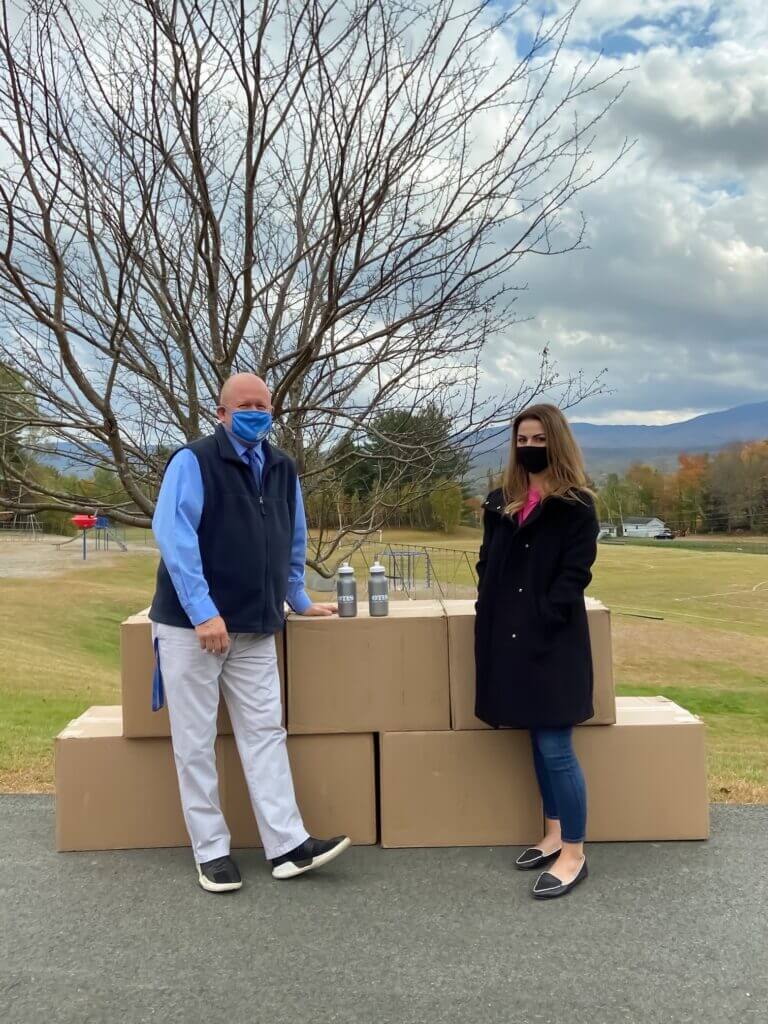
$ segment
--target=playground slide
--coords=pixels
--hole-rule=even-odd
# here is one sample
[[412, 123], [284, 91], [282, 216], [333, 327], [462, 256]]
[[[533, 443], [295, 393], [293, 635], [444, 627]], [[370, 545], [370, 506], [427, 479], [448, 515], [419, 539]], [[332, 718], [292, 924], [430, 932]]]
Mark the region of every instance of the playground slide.
[[73, 542], [81, 539], [79, 534], [76, 535], [64, 541], [58, 542], [53, 542], [52, 546], [56, 547], [58, 549], [69, 544]]
[[117, 536], [117, 534], [109, 527], [105, 529], [106, 533], [111, 540], [118, 545], [121, 550], [126, 551], [128, 550], [127, 544]]
[[[101, 527], [98, 531], [105, 535], [123, 551], [128, 551], [128, 545], [110, 528]], [[74, 542], [83, 540], [81, 534], [76, 535], [64, 541], [54, 542], [52, 545], [58, 549]]]

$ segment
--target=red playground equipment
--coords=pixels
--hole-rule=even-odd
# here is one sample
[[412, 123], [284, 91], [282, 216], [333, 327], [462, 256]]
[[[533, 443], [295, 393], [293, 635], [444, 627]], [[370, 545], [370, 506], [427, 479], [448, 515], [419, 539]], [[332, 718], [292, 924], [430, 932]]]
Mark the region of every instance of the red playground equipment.
[[109, 551], [110, 541], [122, 551], [128, 551], [124, 533], [121, 538], [119, 530], [115, 529], [108, 517], [98, 513], [80, 513], [71, 517], [71, 521], [78, 529], [82, 530], [83, 540], [83, 559], [87, 559], [87, 539], [90, 531], [95, 539], [95, 549]]
[[71, 518], [71, 522], [78, 528], [82, 530], [83, 542], [83, 559], [86, 560], [87, 556], [87, 534], [89, 530], [96, 526], [98, 518], [94, 515], [84, 514], [76, 514]]

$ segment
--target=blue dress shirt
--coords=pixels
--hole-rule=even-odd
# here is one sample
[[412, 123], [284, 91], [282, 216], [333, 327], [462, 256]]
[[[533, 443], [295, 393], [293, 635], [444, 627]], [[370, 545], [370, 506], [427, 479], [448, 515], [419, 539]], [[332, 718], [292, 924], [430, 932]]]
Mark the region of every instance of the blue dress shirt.
[[[195, 626], [220, 614], [211, 598], [208, 584], [204, 577], [197, 533], [203, 506], [203, 483], [198, 461], [192, 450], [184, 449], [174, 457], [167, 469], [161, 486], [152, 522], [152, 528], [162, 557], [182, 605], [191, 622]], [[287, 601], [294, 611], [303, 614], [312, 603], [305, 590], [304, 571], [307, 541], [307, 527], [300, 484], [297, 478], [295, 522], [289, 569]], [[250, 465], [259, 486], [264, 456], [261, 443], [249, 448], [227, 430], [227, 435], [235, 451], [245, 463]]]

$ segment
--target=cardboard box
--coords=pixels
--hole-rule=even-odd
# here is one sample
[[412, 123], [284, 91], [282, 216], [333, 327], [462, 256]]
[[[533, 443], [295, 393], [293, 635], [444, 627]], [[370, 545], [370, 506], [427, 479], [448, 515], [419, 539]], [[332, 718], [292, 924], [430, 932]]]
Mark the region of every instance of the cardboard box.
[[[131, 849], [190, 845], [181, 809], [171, 745], [169, 738], [124, 738], [120, 707], [94, 707], [73, 722], [55, 739], [56, 819], [56, 846], [59, 851]], [[377, 837], [373, 736], [298, 737], [287, 741], [298, 801], [309, 830], [326, 837], [345, 832], [357, 843], [374, 843]], [[231, 831], [233, 846], [256, 845], [258, 838], [233, 737], [217, 738], [220, 802]]]
[[124, 739], [120, 707], [94, 707], [69, 724], [55, 740], [56, 850], [101, 850], [185, 846], [189, 843], [180, 803], [177, 780], [170, 741], [157, 739], [137, 740]]
[[[384, 734], [381, 738], [381, 834], [383, 847], [529, 844], [540, 839], [543, 820], [527, 731], [518, 730], [465, 730], [448, 732]], [[709, 822], [704, 726], [699, 719], [665, 698], [617, 698], [617, 723], [597, 729], [580, 727], [574, 731], [574, 745], [586, 777], [588, 796], [587, 841], [691, 840], [708, 838]]]
[[[297, 800], [306, 826], [311, 835], [328, 838], [338, 835], [349, 835], [355, 845], [369, 845], [377, 843], [376, 786], [374, 756], [374, 737], [370, 734], [289, 737], [288, 746]], [[233, 847], [260, 847], [261, 843], [234, 738], [221, 736], [219, 755], [222, 771], [227, 780], [223, 809], [231, 834]]]
[[288, 731], [295, 734], [360, 733], [384, 731], [441, 730], [450, 729], [450, 704], [448, 674], [447, 623], [441, 604], [435, 601], [391, 602], [388, 617], [370, 618], [363, 601], [357, 618], [311, 618], [289, 615], [286, 631], [288, 694]]
[[420, 847], [531, 844], [541, 838], [543, 811], [534, 773], [529, 735], [524, 730], [468, 731], [387, 733], [381, 735], [381, 840], [384, 847]]
[[607, 841], [705, 839], [710, 835], [704, 724], [700, 719], [665, 698], [619, 697], [617, 701], [617, 724], [601, 729], [577, 728], [574, 733], [574, 746], [587, 779], [588, 800], [587, 841]]
[[[121, 625], [121, 674], [124, 736], [131, 738], [170, 737], [170, 727], [167, 706], [156, 712], [152, 711], [152, 683], [154, 660], [150, 622], [147, 609], [127, 618]], [[284, 633], [276, 635], [278, 667], [280, 673], [284, 708], [285, 702]], [[217, 728], [220, 735], [232, 735], [232, 727], [223, 698], [220, 702]]]
[[[452, 729], [457, 730], [488, 729], [487, 725], [475, 716], [474, 600], [451, 600], [444, 602], [448, 625], [449, 665]], [[600, 601], [585, 597], [593, 659], [594, 681], [593, 703], [595, 715], [583, 725], [605, 725], [614, 723], [616, 719], [610, 611]]]

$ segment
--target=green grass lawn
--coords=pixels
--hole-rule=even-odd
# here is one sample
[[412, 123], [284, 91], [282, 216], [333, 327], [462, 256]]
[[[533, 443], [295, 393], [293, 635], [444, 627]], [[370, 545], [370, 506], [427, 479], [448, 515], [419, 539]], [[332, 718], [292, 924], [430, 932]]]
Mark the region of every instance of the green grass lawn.
[[52, 739], [66, 723], [92, 704], [119, 703], [119, 624], [124, 618], [148, 604], [156, 561], [153, 556], [126, 556], [110, 559], [111, 565], [106, 568], [95, 555], [87, 565], [59, 576], [28, 579], [4, 579], [0, 581], [0, 612], [4, 626], [0, 639], [0, 790], [31, 791], [52, 788]]
[[[591, 593], [613, 608], [615, 666], [618, 689], [621, 694], [664, 694], [703, 717], [708, 727], [710, 759], [710, 790], [713, 800], [768, 803], [768, 559], [765, 555], [721, 550], [714, 541], [703, 550], [675, 546], [601, 545]], [[150, 603], [156, 559], [152, 554], [110, 555], [108, 564], [103, 555], [55, 577], [0, 580], [0, 612], [4, 626], [0, 640], [0, 791], [49, 791], [52, 787], [52, 737], [71, 719], [94, 703], [119, 703], [119, 623], [123, 618]], [[465, 528], [454, 536], [397, 531], [385, 532], [384, 541], [400, 546], [449, 548], [432, 553], [433, 565], [446, 584], [453, 572], [457, 583], [469, 593], [480, 533]], [[365, 549], [368, 556], [381, 546], [375, 543]]]

